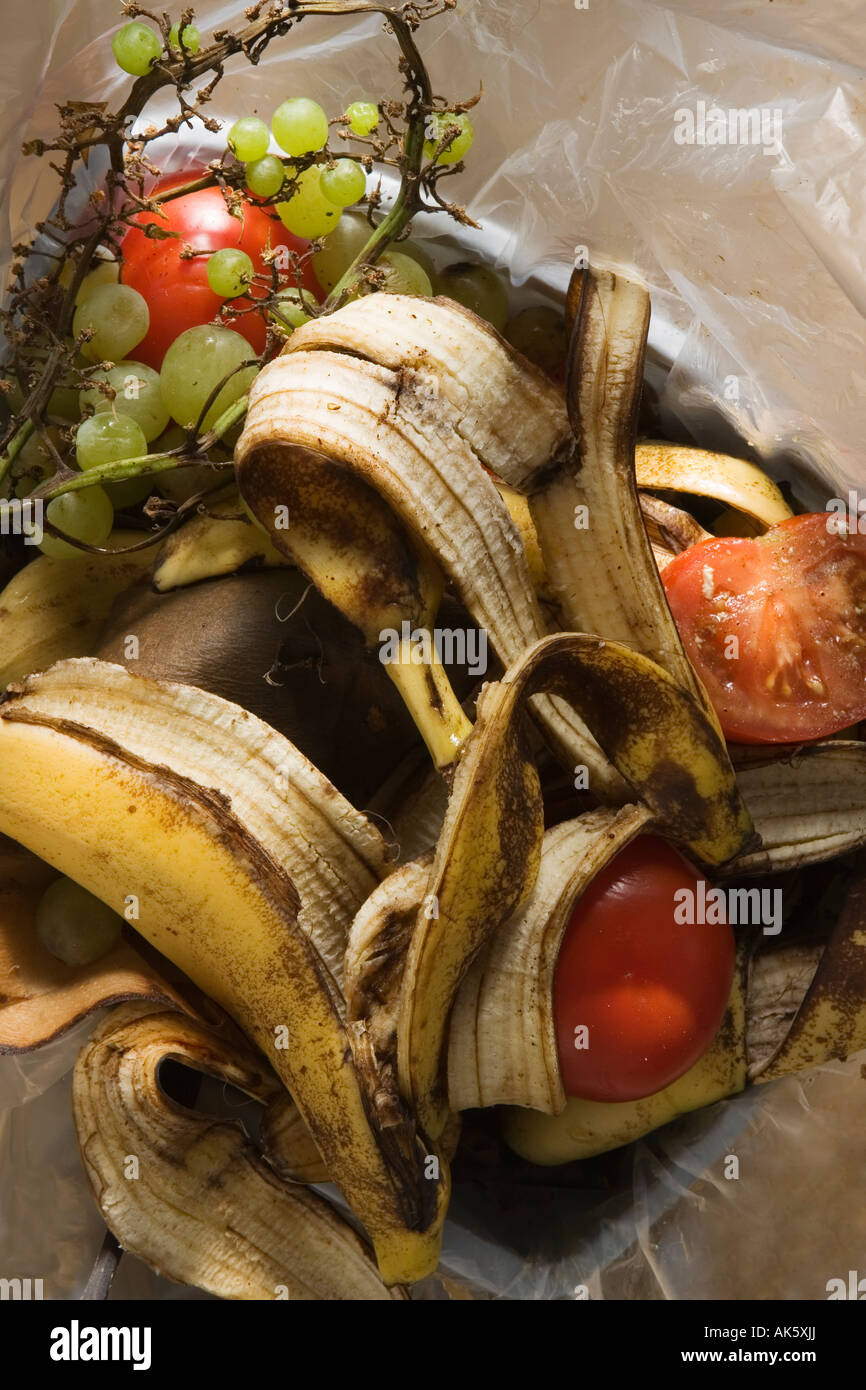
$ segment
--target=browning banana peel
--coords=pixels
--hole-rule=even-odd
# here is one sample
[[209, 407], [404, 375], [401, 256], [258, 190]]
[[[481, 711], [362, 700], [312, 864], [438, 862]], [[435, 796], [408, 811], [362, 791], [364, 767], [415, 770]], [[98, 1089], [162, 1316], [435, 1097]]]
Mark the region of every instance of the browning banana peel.
[[753, 840], [752, 824], [739, 793], [725, 748], [695, 701], [656, 664], [623, 646], [581, 634], [560, 634], [540, 641], [497, 683], [486, 686], [479, 701], [477, 721], [457, 770], [428, 885], [428, 908], [420, 910], [406, 955], [397, 1028], [398, 1069], [402, 1093], [427, 1133], [438, 1134], [449, 1111], [444, 1057], [449, 1016], [461, 982], [483, 945], [533, 891], [541, 856], [542, 810], [537, 774], [522, 742], [520, 723], [525, 702], [539, 690], [554, 691], [571, 702], [659, 829], [705, 864], [721, 864]]
[[[239, 749], [233, 783], [225, 766], [218, 790], [171, 769], [160, 740], [176, 737], [184, 722], [184, 688], [164, 688], [98, 663], [85, 663], [92, 679], [78, 693], [75, 721], [40, 706], [37, 686], [0, 707], [0, 828], [121, 912], [134, 901], [137, 930], [227, 1011], [262, 1050], [291, 1093], [329, 1169], [372, 1238], [384, 1280], [388, 1283], [412, 1282], [435, 1269], [447, 1195], [447, 1164], [438, 1181], [424, 1178], [424, 1159], [431, 1149], [407, 1116], [396, 1127], [379, 1124], [376, 1096], [387, 1088], [364, 1044], [363, 1031], [346, 1032], [343, 996], [298, 915], [302, 905], [296, 886], [274, 853], [285, 840], [259, 823], [257, 834], [249, 828], [260, 781], [250, 770], [250, 748]], [[145, 721], [146, 752], [117, 742], [98, 729], [100, 693], [121, 679], [132, 726], [137, 696], [145, 711], [154, 698], [163, 718]], [[212, 715], [226, 712], [226, 703], [198, 691], [185, 693]], [[337, 824], [354, 813], [332, 788], [331, 805]], [[234, 719], [243, 727], [252, 718], [234, 706]], [[316, 879], [306, 887], [310, 902], [318, 902]]]
[[[271, 1101], [280, 1087], [252, 1050], [239, 1041], [230, 1042], [193, 1020], [145, 1006], [126, 1005], [112, 1011], [84, 1046], [74, 1067], [73, 1110], [82, 1161], [102, 1214], [122, 1245], [164, 1276], [230, 1299], [385, 1300], [406, 1295], [387, 1291], [369, 1253], [349, 1224], [321, 1197], [296, 1184], [283, 1182], [259, 1155], [239, 1124], [196, 1113], [167, 1098], [158, 1081], [159, 1065], [169, 1057], [230, 1084], [261, 1101]], [[136, 1180], [129, 1180], [129, 1155], [138, 1161]]]

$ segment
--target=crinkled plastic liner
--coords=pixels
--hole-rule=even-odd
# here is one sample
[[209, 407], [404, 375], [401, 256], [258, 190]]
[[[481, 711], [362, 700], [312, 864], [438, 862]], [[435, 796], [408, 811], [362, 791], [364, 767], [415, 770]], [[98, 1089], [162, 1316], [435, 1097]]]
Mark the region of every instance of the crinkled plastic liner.
[[[653, 289], [652, 370], [666, 430], [714, 446], [749, 447], [781, 477], [803, 466], [815, 481], [809, 503], [819, 506], [866, 478], [864, 363], [866, 359], [866, 177], [863, 71], [850, 62], [862, 49], [862, 6], [851, 0], [779, 0], [770, 5], [718, 0], [709, 18], [699, 0], [661, 4], [590, 0], [585, 10], [569, 0], [460, 0], [458, 11], [423, 26], [420, 37], [438, 91], [464, 98], [486, 83], [469, 168], [449, 189], [484, 227], [458, 239], [509, 268], [515, 284], [564, 289], [577, 248], [586, 246], [593, 262], [632, 266]], [[857, 1058], [745, 1094], [684, 1119], [631, 1148], [631, 1190], [599, 1206], [555, 1169], [518, 1202], [470, 1184], [458, 1189], [446, 1231], [443, 1269], [482, 1296], [521, 1299], [608, 1298], [827, 1298], [827, 1281], [866, 1269], [866, 1213], [856, 1198], [862, 1184], [866, 1086]], [[0, 1059], [0, 1146], [3, 1156], [0, 1276], [43, 1277], [46, 1298], [78, 1295], [104, 1233], [76, 1153], [69, 1109], [69, 1071], [88, 1024], [34, 1055]], [[3, 0], [5, 109], [0, 116], [0, 263], [52, 203], [56, 188], [46, 160], [19, 159], [20, 139], [52, 132], [55, 102], [83, 96], [113, 101], [126, 80], [114, 67], [107, 36], [118, 21], [115, 0]], [[266, 115], [288, 94], [310, 94], [334, 112], [353, 98], [394, 90], [394, 52], [378, 21], [315, 18], [273, 48], [255, 71], [234, 59], [212, 111], [228, 121], [254, 110]], [[699, 105], [779, 111], [779, 141], [765, 145], [676, 143], [673, 131]], [[126, 1256], [112, 1297], [204, 1297], [166, 1282]], [[164, 169], [213, 152], [213, 139], [198, 129], [158, 157]], [[238, 4], [201, 4], [198, 23], [204, 32], [238, 18]], [[453, 224], [430, 216], [423, 234], [453, 239]]]

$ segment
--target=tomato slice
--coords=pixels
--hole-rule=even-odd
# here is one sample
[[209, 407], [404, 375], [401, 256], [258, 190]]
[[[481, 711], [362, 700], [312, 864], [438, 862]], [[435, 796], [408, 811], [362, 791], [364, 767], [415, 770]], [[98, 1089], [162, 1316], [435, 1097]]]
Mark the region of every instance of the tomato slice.
[[[197, 250], [215, 250], [227, 247], [240, 248], [250, 256], [258, 273], [265, 270], [262, 253], [270, 241], [271, 250], [281, 246], [303, 254], [311, 243], [289, 233], [275, 215], [253, 203], [244, 204], [243, 220], [230, 216], [220, 189], [208, 188], [180, 196], [163, 204], [164, 217], [144, 212], [134, 219], [141, 226], [153, 223], [177, 236], [153, 239], [134, 226], [125, 236], [120, 249], [124, 260], [121, 279], [144, 296], [150, 310], [150, 328], [144, 340], [135, 350], [135, 359], [158, 370], [169, 346], [184, 330], [215, 321], [225, 301], [211, 290], [207, 280], [207, 257], [180, 258], [185, 245]], [[226, 320], [226, 325], [245, 336], [257, 355], [265, 349], [266, 322], [260, 313], [245, 313], [240, 317]], [[303, 267], [302, 284], [319, 300], [323, 296], [309, 261]], [[238, 309], [248, 307], [249, 301], [243, 298], [229, 302]]]
[[735, 968], [735, 947], [732, 929], [726, 922], [689, 923], [676, 920], [685, 916], [674, 893], [686, 888], [697, 895], [698, 875], [664, 840], [643, 835], [619, 853], [595, 879], [577, 904], [564, 936], [555, 972], [554, 1009], [561, 1071], [567, 1095], [608, 1102], [636, 1100], [662, 1089], [688, 1070], [706, 1052], [723, 1021]]
[[831, 513], [791, 517], [755, 539], [727, 538], [702, 542], [677, 556], [662, 572], [668, 602], [688, 653], [707, 690], [728, 739], [765, 743], [811, 740], [827, 736], [866, 718], [866, 536], [846, 530]]

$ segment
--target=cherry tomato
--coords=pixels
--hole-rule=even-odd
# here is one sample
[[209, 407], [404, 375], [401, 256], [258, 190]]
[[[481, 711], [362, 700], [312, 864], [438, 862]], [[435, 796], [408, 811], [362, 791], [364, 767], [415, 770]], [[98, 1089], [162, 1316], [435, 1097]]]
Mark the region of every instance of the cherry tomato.
[[[240, 248], [250, 256], [258, 273], [265, 269], [261, 254], [269, 240], [272, 249], [282, 246], [298, 252], [306, 251], [310, 243], [289, 233], [271, 210], [252, 203], [244, 204], [242, 221], [230, 215], [220, 189], [208, 188], [180, 196], [163, 204], [164, 218], [144, 212], [135, 219], [143, 226], [150, 222], [178, 235], [154, 240], [134, 227], [126, 234], [121, 247], [123, 258], [122, 280], [145, 296], [150, 312], [150, 327], [146, 338], [135, 348], [135, 358], [158, 370], [169, 346], [185, 329], [213, 322], [225, 302], [210, 289], [207, 279], [207, 256], [181, 260], [180, 253], [186, 245], [198, 250], [217, 250], [225, 247]], [[257, 355], [264, 349], [266, 330], [264, 315], [249, 312], [238, 318], [226, 319], [226, 325], [244, 335]], [[319, 300], [323, 294], [308, 260], [304, 265], [302, 284]], [[250, 302], [242, 298], [229, 303], [242, 309]]]
[[770, 743], [821, 739], [866, 718], [866, 537], [855, 532], [836, 534], [838, 518], [828, 513], [798, 516], [773, 526], [759, 538], [726, 538], [703, 542], [679, 554], [662, 572], [669, 604], [687, 651], [705, 685], [727, 738], [744, 742]]
[[657, 1092], [688, 1070], [707, 1051], [721, 1024], [729, 998], [735, 963], [733, 930], [725, 923], [679, 923], [674, 915], [686, 916], [675, 893], [686, 888], [695, 894], [698, 875], [664, 840], [644, 835], [620, 852], [594, 880], [577, 905], [565, 933], [555, 971], [554, 1008], [560, 1066], [567, 1095], [608, 1102], [634, 1100]]

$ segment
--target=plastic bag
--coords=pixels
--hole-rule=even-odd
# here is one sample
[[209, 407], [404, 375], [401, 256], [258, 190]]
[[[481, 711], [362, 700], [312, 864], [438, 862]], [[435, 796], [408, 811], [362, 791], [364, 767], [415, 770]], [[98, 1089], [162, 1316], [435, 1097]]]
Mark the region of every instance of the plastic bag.
[[[460, 0], [457, 10], [423, 25], [418, 36], [437, 90], [462, 99], [484, 86], [468, 168], [452, 188], [483, 228], [458, 232], [442, 215], [424, 217], [422, 235], [458, 243], [509, 268], [515, 284], [564, 290], [576, 254], [636, 268], [652, 288], [651, 367], [666, 431], [741, 452], [745, 443], [780, 476], [799, 476], [801, 494], [817, 507], [866, 479], [862, 366], [866, 358], [866, 119], [860, 98], [861, 7], [852, 0], [783, 0], [769, 7], [719, 0], [708, 18], [699, 3], [574, 0]], [[866, 1090], [855, 1058], [700, 1111], [622, 1152], [631, 1180], [607, 1201], [553, 1169], [507, 1191], [470, 1180], [458, 1187], [446, 1229], [442, 1268], [481, 1296], [529, 1299], [620, 1297], [658, 1298], [827, 1297], [827, 1280], [866, 1268], [866, 1221], [853, 1198], [862, 1169]], [[87, 1025], [34, 1056], [0, 1059], [0, 1141], [4, 1162], [0, 1220], [0, 1273], [44, 1278], [46, 1298], [79, 1294], [103, 1233], [72, 1139], [68, 1072]], [[6, 106], [0, 117], [0, 263], [7, 268], [12, 246], [50, 209], [57, 186], [45, 160], [19, 158], [20, 141], [53, 131], [56, 103], [83, 96], [111, 101], [128, 79], [113, 64], [109, 39], [120, 18], [114, 0], [3, 0]], [[273, 45], [258, 68], [233, 59], [211, 112], [229, 123], [243, 113], [268, 113], [289, 94], [309, 94], [334, 112], [354, 98], [397, 91], [393, 45], [378, 18], [313, 18]], [[699, 118], [714, 109], [768, 112], [752, 143], [699, 143]], [[112, 1296], [203, 1297], [165, 1282], [126, 1256]], [[213, 153], [219, 142], [197, 127], [158, 153], [164, 169]], [[204, 33], [239, 18], [239, 3], [200, 4], [196, 21]], [[676, 140], [692, 119], [695, 143]]]

